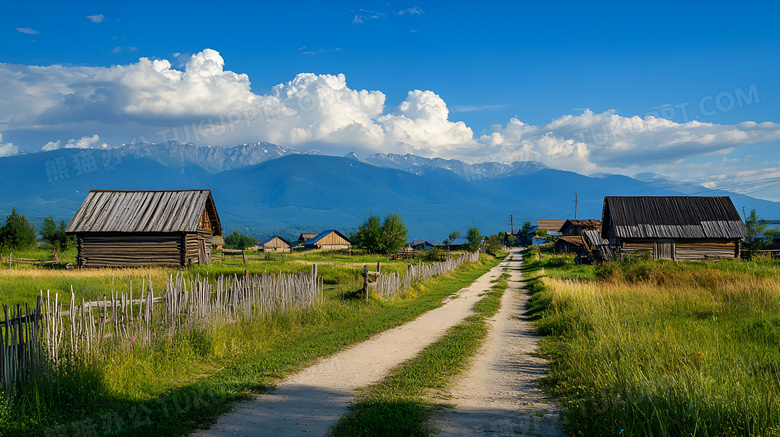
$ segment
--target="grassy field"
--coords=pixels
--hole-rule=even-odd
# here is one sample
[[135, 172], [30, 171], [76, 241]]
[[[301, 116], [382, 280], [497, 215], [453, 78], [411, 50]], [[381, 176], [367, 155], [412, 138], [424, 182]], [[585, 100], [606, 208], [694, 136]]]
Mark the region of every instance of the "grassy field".
[[494, 316], [500, 308], [501, 298], [507, 287], [508, 274], [504, 273], [495, 281], [495, 285], [474, 307], [475, 314], [466, 318], [463, 322], [451, 328], [441, 339], [425, 348], [417, 357], [391, 371], [390, 375], [364, 392], [358, 401], [350, 406], [350, 410], [331, 431], [332, 437], [373, 436], [427, 436], [436, 431], [430, 424], [431, 415], [434, 410], [445, 405], [430, 401], [428, 396], [431, 390], [442, 389], [448, 386], [452, 377], [462, 372], [470, 358], [475, 354], [489, 330], [485, 319]]
[[[347, 292], [355, 289], [362, 280], [363, 264], [367, 264], [370, 271], [376, 271], [376, 263], [380, 262], [384, 272], [404, 273], [408, 261], [400, 260], [387, 260], [382, 255], [367, 255], [351, 256], [341, 251], [315, 251], [295, 253], [284, 256], [275, 253], [269, 260], [251, 259], [244, 265], [238, 255], [238, 265], [225, 265], [219, 259], [210, 265], [199, 265], [186, 268], [86, 269], [82, 271], [64, 269], [65, 263], [74, 262], [76, 253], [72, 250], [61, 255], [59, 266], [14, 265], [10, 270], [7, 264], [0, 263], [0, 303], [11, 305], [28, 303], [34, 304], [41, 291], [60, 294], [60, 299], [70, 300], [70, 290], [72, 285], [77, 300], [88, 301], [102, 299], [104, 295], [111, 296], [111, 289], [128, 293], [132, 286], [136, 297], [144, 284], [151, 280], [155, 290], [162, 289], [167, 279], [172, 275], [182, 274], [193, 279], [199, 276], [212, 278], [221, 275], [243, 275], [245, 271], [252, 273], [274, 272], [289, 273], [309, 270], [312, 263], [318, 263], [318, 273], [323, 276], [326, 289]], [[38, 249], [21, 253], [15, 256], [39, 259], [51, 259], [52, 251]], [[214, 256], [222, 256], [217, 251]], [[407, 260], [412, 263], [420, 260]], [[9, 254], [4, 254], [6, 261]]]
[[[375, 298], [367, 302], [360, 297], [362, 267], [351, 266], [349, 261], [331, 260], [334, 264], [320, 266], [319, 271], [325, 277], [326, 297], [324, 305], [319, 310], [278, 314], [265, 320], [227, 325], [168, 338], [160, 338], [147, 348], [129, 344], [85, 359], [61, 369], [56, 378], [59, 390], [42, 393], [38, 398], [20, 397], [12, 405], [0, 399], [0, 435], [28, 436], [47, 435], [79, 435], [170, 436], [181, 435], [212, 422], [238, 399], [243, 399], [271, 388], [276, 380], [324, 356], [329, 355], [380, 332], [411, 320], [420, 314], [440, 305], [442, 298], [469, 284], [499, 261], [484, 255], [480, 263], [463, 265], [453, 274], [442, 275], [408, 290], [400, 299], [386, 300]], [[156, 269], [71, 271], [25, 268], [0, 272], [0, 301], [5, 303], [7, 298], [21, 300], [37, 294], [37, 289], [60, 287], [66, 289], [75, 282], [74, 290], [86, 299], [101, 296], [113, 284], [117, 289], [141, 282], [144, 277], [162, 286], [166, 277], [173, 273], [214, 277], [223, 273], [309, 270], [310, 264], [284, 260], [253, 261], [244, 266], [197, 266], [190, 269]], [[364, 257], [359, 263], [383, 261], [383, 269], [402, 271], [406, 264], [402, 262], [385, 263], [381, 257]], [[329, 259], [321, 254], [323, 263]]]
[[568, 432], [572, 435], [659, 436], [772, 436], [780, 430], [780, 263], [772, 260], [703, 262], [656, 262], [640, 260], [617, 262], [598, 267], [576, 266], [566, 257], [534, 254], [525, 265], [535, 293], [530, 307], [545, 338], [541, 344], [541, 353], [550, 359], [551, 374], [546, 387], [560, 399]]

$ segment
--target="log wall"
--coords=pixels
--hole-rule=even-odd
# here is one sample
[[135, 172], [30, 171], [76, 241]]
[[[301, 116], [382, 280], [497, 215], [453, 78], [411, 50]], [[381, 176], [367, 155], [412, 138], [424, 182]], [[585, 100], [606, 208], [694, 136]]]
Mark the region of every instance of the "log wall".
[[201, 232], [184, 234], [178, 233], [142, 235], [125, 235], [121, 234], [107, 235], [78, 235], [77, 242], [78, 253], [77, 258], [78, 265], [85, 268], [98, 267], [131, 267], [154, 266], [185, 266], [195, 264], [210, 263], [211, 244], [212, 238], [210, 233]]
[[[739, 257], [739, 240], [674, 240], [673, 260], [733, 259]], [[644, 251], [654, 254], [655, 243], [662, 242], [666, 242], [671, 240], [622, 240], [620, 244], [620, 253], [630, 256], [639, 254]]]

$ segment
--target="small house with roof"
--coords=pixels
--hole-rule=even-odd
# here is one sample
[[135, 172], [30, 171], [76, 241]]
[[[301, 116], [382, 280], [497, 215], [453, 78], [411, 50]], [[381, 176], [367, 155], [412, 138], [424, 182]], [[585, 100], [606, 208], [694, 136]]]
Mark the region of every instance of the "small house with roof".
[[614, 247], [617, 253], [629, 255], [644, 252], [651, 253], [654, 259], [691, 260], [740, 258], [740, 240], [746, 236], [746, 228], [733, 203], [729, 197], [661, 196], [609, 196], [604, 198], [601, 235]]
[[210, 263], [214, 236], [222, 236], [223, 232], [210, 189], [202, 190], [136, 191], [92, 190], [67, 226], [66, 233], [77, 237], [77, 265], [81, 267], [130, 267], [153, 266], [184, 266]]
[[343, 234], [336, 230], [326, 230], [302, 244], [304, 247], [310, 249], [342, 249], [351, 248], [351, 242]]
[[292, 248], [292, 244], [285, 239], [277, 235], [268, 238], [257, 243], [257, 249], [266, 252], [270, 252], [287, 253], [291, 252]]
[[299, 244], [302, 244], [314, 238], [319, 234], [315, 232], [304, 232], [299, 235], [299, 236], [297, 240]]

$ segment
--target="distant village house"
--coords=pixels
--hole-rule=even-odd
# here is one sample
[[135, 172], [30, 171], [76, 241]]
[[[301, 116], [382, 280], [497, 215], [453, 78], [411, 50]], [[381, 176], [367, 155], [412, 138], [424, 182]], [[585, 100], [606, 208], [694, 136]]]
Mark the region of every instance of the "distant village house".
[[530, 241], [532, 245], [538, 245], [546, 243], [546, 239], [536, 236], [535, 234], [537, 230], [544, 230], [549, 235], [555, 237], [559, 236], [561, 228], [564, 224], [566, 220], [537, 219], [537, 225], [530, 228], [527, 233], [527, 241]]
[[266, 252], [289, 253], [292, 249], [292, 244], [285, 239], [279, 236], [273, 236], [257, 243], [257, 249]]
[[314, 237], [303, 243], [303, 247], [310, 249], [342, 249], [351, 248], [351, 243], [341, 232], [334, 230], [328, 230], [322, 232]]
[[300, 234], [297, 241], [299, 244], [303, 244], [314, 238], [318, 236], [319, 234], [315, 232], [313, 233], [307, 232], [305, 232]]

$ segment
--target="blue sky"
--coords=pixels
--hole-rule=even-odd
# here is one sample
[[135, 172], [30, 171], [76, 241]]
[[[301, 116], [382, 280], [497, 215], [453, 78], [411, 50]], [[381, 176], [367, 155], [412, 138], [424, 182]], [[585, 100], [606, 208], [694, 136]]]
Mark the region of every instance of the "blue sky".
[[[540, 160], [551, 166], [585, 173], [655, 173], [780, 200], [780, 142], [780, 3], [675, 2], [646, 4], [501, 3], [195, 2], [25, 2], [0, 2], [0, 76], [6, 79], [0, 89], [0, 154], [31, 152], [45, 148], [110, 146], [141, 138], [158, 141], [161, 130], [197, 125], [238, 124], [223, 135], [188, 136], [191, 142], [213, 145], [265, 141], [341, 154], [347, 151], [412, 153], [472, 160]], [[322, 104], [312, 111], [286, 111], [278, 122], [274, 113], [263, 123], [219, 116], [286, 101], [300, 102], [333, 89], [336, 103]]]

